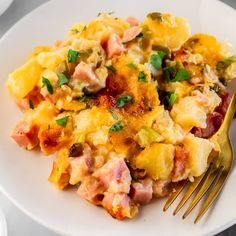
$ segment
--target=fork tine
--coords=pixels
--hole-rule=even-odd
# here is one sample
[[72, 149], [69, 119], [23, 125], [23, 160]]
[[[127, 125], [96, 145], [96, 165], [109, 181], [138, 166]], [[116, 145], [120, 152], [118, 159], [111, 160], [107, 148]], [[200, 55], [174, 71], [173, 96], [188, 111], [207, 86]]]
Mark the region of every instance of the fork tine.
[[179, 211], [184, 205], [192, 195], [193, 193], [200, 184], [202, 181], [205, 175], [206, 177], [207, 173], [208, 175], [209, 167], [206, 172], [200, 176], [196, 178], [195, 178], [194, 182], [190, 185], [187, 191], [177, 206], [173, 213], [173, 215], [176, 215]]
[[188, 182], [189, 181], [183, 181], [182, 183], [177, 186], [174, 192], [172, 192], [172, 193], [166, 202], [166, 203], [163, 208], [163, 211], [166, 211], [171, 205], [174, 201], [179, 195], [182, 191]]
[[213, 165], [212, 165], [208, 168], [210, 169], [207, 176], [206, 177], [203, 184], [202, 185], [200, 189], [190, 204], [188, 208], [185, 212], [182, 218], [184, 219], [190, 214], [193, 209], [206, 193], [209, 188], [211, 187], [219, 173], [219, 171], [218, 170], [212, 173]]
[[217, 197], [220, 193], [227, 179], [228, 175], [229, 172], [224, 172], [224, 170], [225, 169], [221, 168], [221, 172], [219, 178], [217, 182], [214, 186], [214, 187], [208, 196], [206, 200], [199, 213], [194, 222], [196, 224], [202, 217], [206, 212], [208, 209], [213, 203]]

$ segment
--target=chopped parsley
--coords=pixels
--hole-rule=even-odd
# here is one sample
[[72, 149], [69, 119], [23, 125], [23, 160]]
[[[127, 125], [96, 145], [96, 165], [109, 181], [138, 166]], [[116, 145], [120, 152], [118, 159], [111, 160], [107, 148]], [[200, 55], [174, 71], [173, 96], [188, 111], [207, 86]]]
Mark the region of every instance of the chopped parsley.
[[119, 118], [115, 112], [114, 113], [113, 109], [109, 108], [108, 110], [111, 114], [115, 120], [119, 120]]
[[69, 49], [68, 52], [68, 56], [67, 54], [68, 61], [69, 63], [74, 62], [76, 62], [77, 58], [82, 54], [80, 52], [72, 49]]
[[106, 65], [106, 68], [114, 73], [116, 73], [116, 69], [112, 66], [114, 65]]
[[168, 67], [164, 69], [164, 77], [167, 82], [174, 82], [188, 80], [190, 79], [190, 75], [188, 71], [185, 69], [184, 68], [179, 70], [179, 71], [174, 67]]
[[236, 56], [234, 55], [229, 57], [228, 57], [222, 60], [217, 63], [216, 68], [219, 72], [219, 70], [225, 70], [228, 66], [232, 65], [230, 64], [236, 60]]
[[59, 87], [60, 87], [65, 84], [68, 84], [69, 80], [63, 73], [59, 73], [61, 74], [58, 74], [58, 82], [57, 82]]
[[42, 77], [43, 88], [45, 86], [46, 86], [49, 93], [52, 94], [53, 94], [53, 88], [50, 81], [46, 78], [44, 77]]
[[131, 62], [128, 64], [127, 65], [129, 68], [136, 69], [137, 66], [136, 65], [134, 62]]
[[186, 69], [182, 69], [178, 71], [176, 75], [171, 81], [171, 82], [175, 82], [180, 81], [188, 80], [190, 79], [190, 75], [188, 71]]
[[150, 58], [150, 62], [153, 67], [157, 70], [161, 69], [162, 67], [162, 65], [163, 59], [166, 54], [166, 53], [162, 51], [158, 51], [156, 54], [152, 54]]
[[173, 106], [178, 96], [176, 93], [172, 92], [167, 92], [166, 97], [166, 99], [167, 103], [171, 106]]
[[69, 116], [65, 116], [65, 117], [58, 119], [56, 121], [57, 124], [65, 128], [66, 127]]
[[146, 75], [142, 70], [140, 73], [139, 71], [138, 77], [138, 81], [141, 82], [148, 82], [146, 76]]
[[29, 105], [30, 109], [34, 109], [34, 105], [31, 99], [29, 101]]
[[127, 104], [132, 102], [133, 101], [133, 97], [132, 96], [124, 95], [126, 96], [122, 96], [117, 99], [117, 107], [121, 108], [122, 107], [123, 107]]
[[124, 127], [121, 122], [122, 121], [119, 121], [117, 122], [110, 127], [109, 132], [115, 132], [123, 129]]
[[70, 30], [73, 32], [76, 33], [80, 32], [79, 31], [79, 30], [75, 28], [74, 28]]

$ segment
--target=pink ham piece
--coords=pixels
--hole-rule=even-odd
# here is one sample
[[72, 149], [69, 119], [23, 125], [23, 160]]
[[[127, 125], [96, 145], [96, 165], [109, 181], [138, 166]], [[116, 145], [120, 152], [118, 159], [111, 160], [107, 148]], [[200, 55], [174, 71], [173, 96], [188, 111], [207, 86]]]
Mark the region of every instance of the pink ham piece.
[[132, 205], [130, 198], [127, 194], [123, 193], [112, 193], [106, 192], [108, 193], [105, 193], [102, 203], [102, 205], [108, 212], [111, 216], [117, 219], [121, 220], [127, 217], [128, 218], [133, 218], [134, 216], [137, 212], [137, 207], [134, 205]]
[[196, 137], [204, 138], [208, 138], [212, 136], [220, 127], [223, 121], [223, 115], [217, 112], [213, 112], [213, 113], [207, 115], [206, 124], [207, 122], [207, 127], [205, 128], [194, 127], [191, 131]]
[[11, 135], [11, 136], [20, 147], [27, 149], [32, 149], [36, 146], [38, 145], [38, 131], [37, 127], [33, 126], [29, 123], [25, 121], [20, 121], [16, 126], [13, 131]]
[[207, 121], [206, 119], [207, 127], [205, 128], [194, 127], [191, 131], [195, 136], [203, 138], [208, 138], [215, 134], [218, 130], [220, 127], [222, 123], [226, 112], [230, 103], [231, 99], [231, 97], [229, 93], [225, 92], [223, 93], [221, 93], [220, 96], [222, 100], [219, 106], [215, 108], [215, 109], [213, 113], [207, 115]]
[[147, 204], [152, 198], [153, 188], [152, 190], [153, 181], [149, 178], [145, 178], [147, 179], [141, 180], [138, 182], [133, 182], [131, 186], [131, 197], [134, 201], [136, 203], [143, 204]]
[[117, 192], [129, 193], [130, 189], [131, 181], [131, 177], [130, 172], [123, 158], [115, 158], [110, 160], [107, 163], [99, 169], [93, 173], [93, 176], [100, 180], [104, 185], [108, 192], [118, 193]]
[[119, 56], [123, 51], [124, 53], [125, 49], [122, 43], [122, 41], [118, 34], [114, 33], [111, 33], [111, 34], [107, 42], [107, 51], [108, 57], [109, 59], [113, 57], [114, 56]]
[[134, 26], [130, 28], [125, 31], [123, 36], [122, 41], [123, 42], [125, 43], [130, 41], [136, 38], [136, 36], [137, 36], [141, 33], [142, 29], [138, 26]]
[[94, 71], [93, 65], [89, 64], [87, 64], [84, 62], [80, 62], [76, 67], [74, 72], [72, 76], [72, 83], [79, 81], [83, 82], [86, 86], [85, 87], [89, 90], [87, 91], [92, 92], [94, 93], [105, 87], [105, 81], [100, 81]]
[[104, 194], [104, 188], [103, 184], [94, 177], [92, 176], [86, 176], [88, 177], [84, 178], [79, 187], [77, 191], [77, 194], [81, 197], [92, 203], [96, 205], [100, 205], [102, 200], [103, 200]]
[[189, 154], [189, 150], [182, 145], [177, 145], [175, 148], [174, 165], [174, 167], [172, 173], [172, 180], [173, 182], [177, 182], [187, 178], [190, 172], [190, 169], [187, 167]]
[[139, 22], [135, 17], [129, 16], [126, 21], [130, 24], [131, 28], [133, 26], [138, 26], [139, 24]]
[[74, 185], [80, 182], [87, 176], [88, 176], [92, 169], [94, 160], [92, 156], [91, 149], [88, 145], [86, 145], [83, 152], [83, 155], [75, 158], [71, 158], [69, 159], [70, 165], [70, 178], [69, 183], [72, 185]]

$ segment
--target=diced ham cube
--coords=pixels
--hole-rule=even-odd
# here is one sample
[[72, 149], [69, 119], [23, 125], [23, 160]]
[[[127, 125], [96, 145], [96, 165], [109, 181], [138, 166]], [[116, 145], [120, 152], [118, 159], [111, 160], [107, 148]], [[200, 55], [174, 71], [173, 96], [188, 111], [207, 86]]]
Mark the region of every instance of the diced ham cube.
[[29, 123], [25, 121], [22, 121], [17, 124], [12, 133], [11, 136], [16, 142], [19, 146], [30, 150], [31, 149], [32, 149], [38, 145], [38, 131], [37, 127], [32, 125]]
[[128, 218], [133, 218], [134, 216], [137, 212], [137, 206], [133, 205], [131, 202], [130, 198], [127, 194], [123, 193], [112, 193], [106, 192], [108, 193], [105, 193], [102, 203], [102, 205], [108, 212], [111, 216], [117, 219], [121, 220], [127, 217]]
[[71, 170], [70, 172], [71, 174], [69, 183], [73, 185], [77, 184], [78, 183], [84, 179], [91, 171], [93, 165], [94, 159], [93, 159], [90, 147], [87, 145], [84, 150], [83, 153], [83, 155], [75, 158], [70, 158], [70, 162]]
[[72, 77], [72, 83], [79, 81], [83, 82], [85, 85], [85, 86], [89, 92], [93, 92], [94, 93], [101, 89], [105, 87], [105, 80], [99, 80], [97, 76], [94, 71], [93, 65], [89, 64], [87, 64], [84, 62], [80, 62], [76, 67]]
[[177, 145], [175, 148], [174, 165], [174, 167], [172, 173], [172, 180], [173, 182], [177, 182], [187, 178], [190, 172], [190, 169], [187, 167], [189, 154], [189, 150], [182, 145]]
[[204, 138], [208, 138], [212, 136], [212, 135], [216, 133], [216, 132], [220, 127], [223, 121], [223, 115], [217, 112], [213, 112], [212, 114], [208, 114], [206, 119], [207, 127], [205, 128], [194, 127], [191, 131], [196, 137]]
[[220, 97], [222, 100], [219, 106], [215, 108], [215, 111], [223, 115], [223, 117], [226, 113], [232, 97], [231, 96], [230, 94], [226, 92], [222, 92], [220, 95]]
[[138, 182], [133, 182], [131, 186], [131, 197], [134, 201], [136, 203], [143, 204], [147, 204], [152, 198], [153, 188], [152, 190], [153, 181], [149, 178], [145, 178], [147, 179], [141, 180]]
[[125, 20], [130, 24], [131, 28], [133, 26], [138, 26], [139, 25], [139, 21], [134, 17], [130, 16]]
[[105, 165], [93, 173], [93, 176], [97, 178], [102, 181], [108, 192], [118, 193], [117, 192], [129, 193], [130, 189], [131, 181], [131, 177], [130, 172], [123, 158], [113, 158], [108, 161]]
[[122, 41], [123, 42], [125, 43], [130, 41], [136, 38], [136, 36], [137, 36], [141, 33], [142, 29], [138, 26], [134, 26], [130, 28], [125, 31], [123, 36]]
[[119, 56], [123, 51], [124, 53], [125, 49], [122, 43], [122, 41], [118, 34], [114, 33], [111, 33], [111, 34], [107, 42], [107, 50], [108, 58], [112, 58], [114, 56]]
[[170, 180], [158, 180], [153, 182], [153, 195], [158, 198], [168, 196], [166, 195], [170, 194], [171, 191], [170, 182], [171, 184]]
[[207, 127], [205, 128], [194, 127], [191, 131], [195, 136], [202, 138], [208, 138], [215, 134], [217, 132], [221, 125], [223, 121], [225, 114], [226, 113], [231, 100], [231, 97], [229, 93], [225, 92], [220, 94], [221, 100], [222, 98], [220, 105], [217, 107], [215, 109], [213, 113], [207, 115], [207, 121], [206, 119]]
[[92, 176], [88, 176], [84, 178], [79, 187], [77, 191], [77, 194], [88, 201], [96, 205], [100, 205], [103, 199], [104, 195], [104, 187], [102, 183], [94, 177]]

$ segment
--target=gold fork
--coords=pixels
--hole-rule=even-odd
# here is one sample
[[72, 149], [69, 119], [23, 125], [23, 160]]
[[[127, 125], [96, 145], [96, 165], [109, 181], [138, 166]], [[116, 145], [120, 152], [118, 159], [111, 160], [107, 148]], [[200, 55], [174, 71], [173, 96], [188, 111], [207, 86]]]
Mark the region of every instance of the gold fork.
[[[205, 173], [195, 179], [193, 183], [190, 184], [185, 194], [172, 214], [176, 215], [189, 199], [198, 187], [199, 189], [183, 216], [183, 220], [190, 214], [193, 209], [199, 202], [207, 192], [210, 192], [206, 199], [195, 220], [194, 223], [198, 222], [214, 202], [221, 191], [229, 175], [234, 159], [232, 146], [228, 135], [230, 124], [234, 115], [236, 106], [236, 94], [235, 92], [232, 98], [228, 109], [223, 122], [219, 130], [212, 136], [211, 140], [215, 141], [219, 144], [220, 150], [216, 155], [216, 152], [209, 157], [209, 166]], [[188, 181], [183, 181], [175, 190], [170, 196], [167, 201], [162, 211], [166, 211], [179, 195], [182, 191], [189, 183]]]

